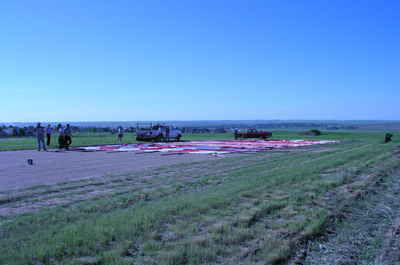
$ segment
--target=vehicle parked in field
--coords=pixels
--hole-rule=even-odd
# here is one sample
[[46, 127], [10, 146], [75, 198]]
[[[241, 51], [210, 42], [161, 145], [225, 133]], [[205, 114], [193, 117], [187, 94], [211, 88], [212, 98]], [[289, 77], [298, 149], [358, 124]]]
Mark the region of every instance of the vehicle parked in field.
[[267, 131], [260, 131], [256, 129], [247, 129], [247, 131], [245, 132], [241, 132], [237, 130], [235, 130], [234, 137], [235, 135], [235, 139], [248, 138], [257, 138], [266, 139], [270, 137], [272, 137], [272, 133]]
[[172, 141], [180, 141], [182, 134], [181, 130], [173, 126], [157, 124], [156, 125], [152, 125], [144, 127], [139, 127], [139, 125], [137, 126], [136, 135], [136, 140], [139, 141], [155, 141], [159, 142], [168, 141], [174, 140]]

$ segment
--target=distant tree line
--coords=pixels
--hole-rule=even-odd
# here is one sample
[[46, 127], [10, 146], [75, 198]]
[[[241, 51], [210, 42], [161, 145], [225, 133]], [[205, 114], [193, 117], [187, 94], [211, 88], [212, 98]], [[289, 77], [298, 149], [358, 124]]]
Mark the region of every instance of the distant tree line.
[[28, 136], [32, 136], [35, 134], [35, 130], [33, 126], [23, 127], [7, 126], [4, 125], [0, 127], [0, 137], [7, 137]]
[[[285, 122], [263, 123], [256, 123], [252, 124], [246, 123], [237, 123], [233, 122], [231, 123], [226, 123], [219, 125], [213, 124], [212, 127], [202, 126], [183, 127], [179, 128], [183, 133], [224, 133], [233, 131], [235, 129], [244, 129], [248, 128], [263, 129], [283, 129], [281, 130], [294, 129], [305, 130], [313, 128], [320, 130], [350, 130], [361, 129], [364, 127], [352, 124], [329, 122], [324, 123], [308, 122]], [[0, 137], [16, 137], [35, 136], [35, 126], [29, 126], [21, 127], [9, 125], [10, 126], [2, 125], [0, 128]], [[109, 133], [114, 134], [118, 131], [116, 127], [86, 127], [71, 126], [74, 133], [78, 132], [97, 133]], [[124, 131], [128, 133], [136, 133], [136, 127], [131, 126], [124, 128]], [[54, 129], [58, 131], [58, 126], [54, 127]], [[46, 124], [42, 124], [44, 127]]]
[[[21, 127], [9, 125], [9, 126], [2, 125], [4, 126], [0, 126], [0, 137], [24, 137], [35, 136], [36, 134], [36, 127], [34, 126], [27, 126]], [[81, 129], [80, 128], [76, 126], [71, 126], [73, 132], [77, 132]], [[59, 127], [59, 125], [55, 126], [53, 126], [54, 131], [58, 131]], [[44, 126], [44, 124], [41, 125]]]

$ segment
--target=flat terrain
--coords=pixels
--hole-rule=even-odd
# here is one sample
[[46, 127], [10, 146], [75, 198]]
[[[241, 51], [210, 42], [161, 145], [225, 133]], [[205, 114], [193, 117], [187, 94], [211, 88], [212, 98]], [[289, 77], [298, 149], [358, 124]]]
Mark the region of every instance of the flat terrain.
[[[339, 140], [340, 144], [280, 150], [273, 150], [254, 154], [234, 155], [214, 159], [179, 161], [187, 155], [177, 157], [174, 163], [155, 166], [151, 163], [161, 157], [152, 157], [149, 167], [123, 172], [113, 172], [108, 174], [16, 189], [0, 191], [0, 264], [15, 265], [36, 264], [45, 265], [83, 265], [199, 265], [204, 264], [247, 265], [301, 263], [327, 265], [336, 258], [330, 254], [344, 245], [338, 258], [344, 262], [335, 264], [392, 264], [398, 258], [393, 250], [397, 241], [395, 236], [386, 238], [387, 234], [396, 235], [398, 229], [397, 220], [399, 204], [394, 199], [399, 193], [398, 176], [400, 153], [399, 134], [395, 132], [394, 143], [383, 144], [383, 133], [328, 132], [320, 137], [302, 137], [296, 132], [277, 132], [273, 138], [294, 139], [298, 138]], [[102, 156], [99, 167], [117, 153], [80, 153], [84, 155]], [[365, 256], [359, 249], [372, 249], [370, 256]], [[125, 153], [126, 157], [148, 156]], [[350, 244], [344, 244], [347, 234]], [[60, 153], [41, 155], [70, 155]]]
[[367, 188], [365, 194], [362, 199], [355, 201], [342, 210], [346, 218], [342, 218], [335, 227], [330, 227], [330, 236], [326, 235], [308, 245], [308, 251], [303, 263], [305, 265], [316, 265], [327, 264], [331, 265], [354, 264], [389, 265], [400, 264], [400, 203], [398, 196], [400, 193], [400, 171], [395, 171], [385, 178], [383, 178], [375, 185]]
[[[72, 139], [72, 146], [85, 146], [96, 145], [113, 144], [117, 144], [117, 137], [115, 134], [100, 132], [101, 133], [89, 132], [80, 132], [78, 133], [74, 133]], [[6, 138], [0, 138], [0, 151], [21, 150], [29, 150], [37, 148], [36, 141], [35, 137], [10, 137]], [[233, 134], [229, 133], [223, 133], [219, 134], [184, 134], [182, 140], [196, 140], [219, 139], [233, 139]], [[137, 143], [136, 139], [136, 134], [130, 133], [126, 133], [123, 138], [123, 144], [133, 143]], [[52, 136], [50, 148], [57, 148], [58, 146], [57, 141], [58, 135], [56, 134]]]
[[[22, 151], [8, 151], [0, 152], [0, 191], [44, 184], [53, 184], [58, 182], [91, 177], [98, 177], [113, 173], [114, 174], [139, 171], [147, 168], [167, 166], [168, 165], [186, 162], [192, 162], [204, 160], [213, 159], [213, 156], [188, 154], [182, 155], [163, 155], [154, 153], [142, 154], [136, 154], [133, 152], [116, 152], [112, 153], [106, 152], [77, 152], [73, 151], [55, 152], [41, 152], [30, 150]], [[33, 159], [34, 165], [28, 165], [27, 159]]]

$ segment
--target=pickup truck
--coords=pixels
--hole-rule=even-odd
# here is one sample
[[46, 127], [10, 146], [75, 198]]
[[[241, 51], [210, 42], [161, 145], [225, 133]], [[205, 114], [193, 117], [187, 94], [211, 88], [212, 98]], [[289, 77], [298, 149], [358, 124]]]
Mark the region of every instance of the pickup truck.
[[163, 142], [172, 140], [175, 141], [179, 141], [182, 136], [182, 131], [177, 128], [172, 126], [162, 125], [156, 124], [158, 125], [151, 125], [150, 127], [140, 128], [138, 126], [136, 133], [137, 135], [136, 140], [139, 141], [144, 141]]
[[272, 133], [267, 131], [260, 131], [256, 129], [249, 129], [245, 132], [241, 132], [237, 130], [235, 130], [234, 137], [235, 135], [235, 139], [248, 138], [257, 138], [266, 139], [270, 137], [272, 137]]

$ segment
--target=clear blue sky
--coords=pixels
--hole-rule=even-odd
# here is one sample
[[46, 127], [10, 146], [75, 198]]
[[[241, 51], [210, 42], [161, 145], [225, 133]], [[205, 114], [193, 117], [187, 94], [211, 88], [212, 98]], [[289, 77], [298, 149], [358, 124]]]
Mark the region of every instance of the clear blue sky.
[[6, 0], [0, 2], [0, 122], [23, 121], [184, 120], [239, 119], [379, 119], [398, 120], [400, 116], [399, 102], [400, 98], [400, 1], [368, 0], [286, 0], [235, 0], [159, 1], [103, 0], [92, 1], [70, 0]]

